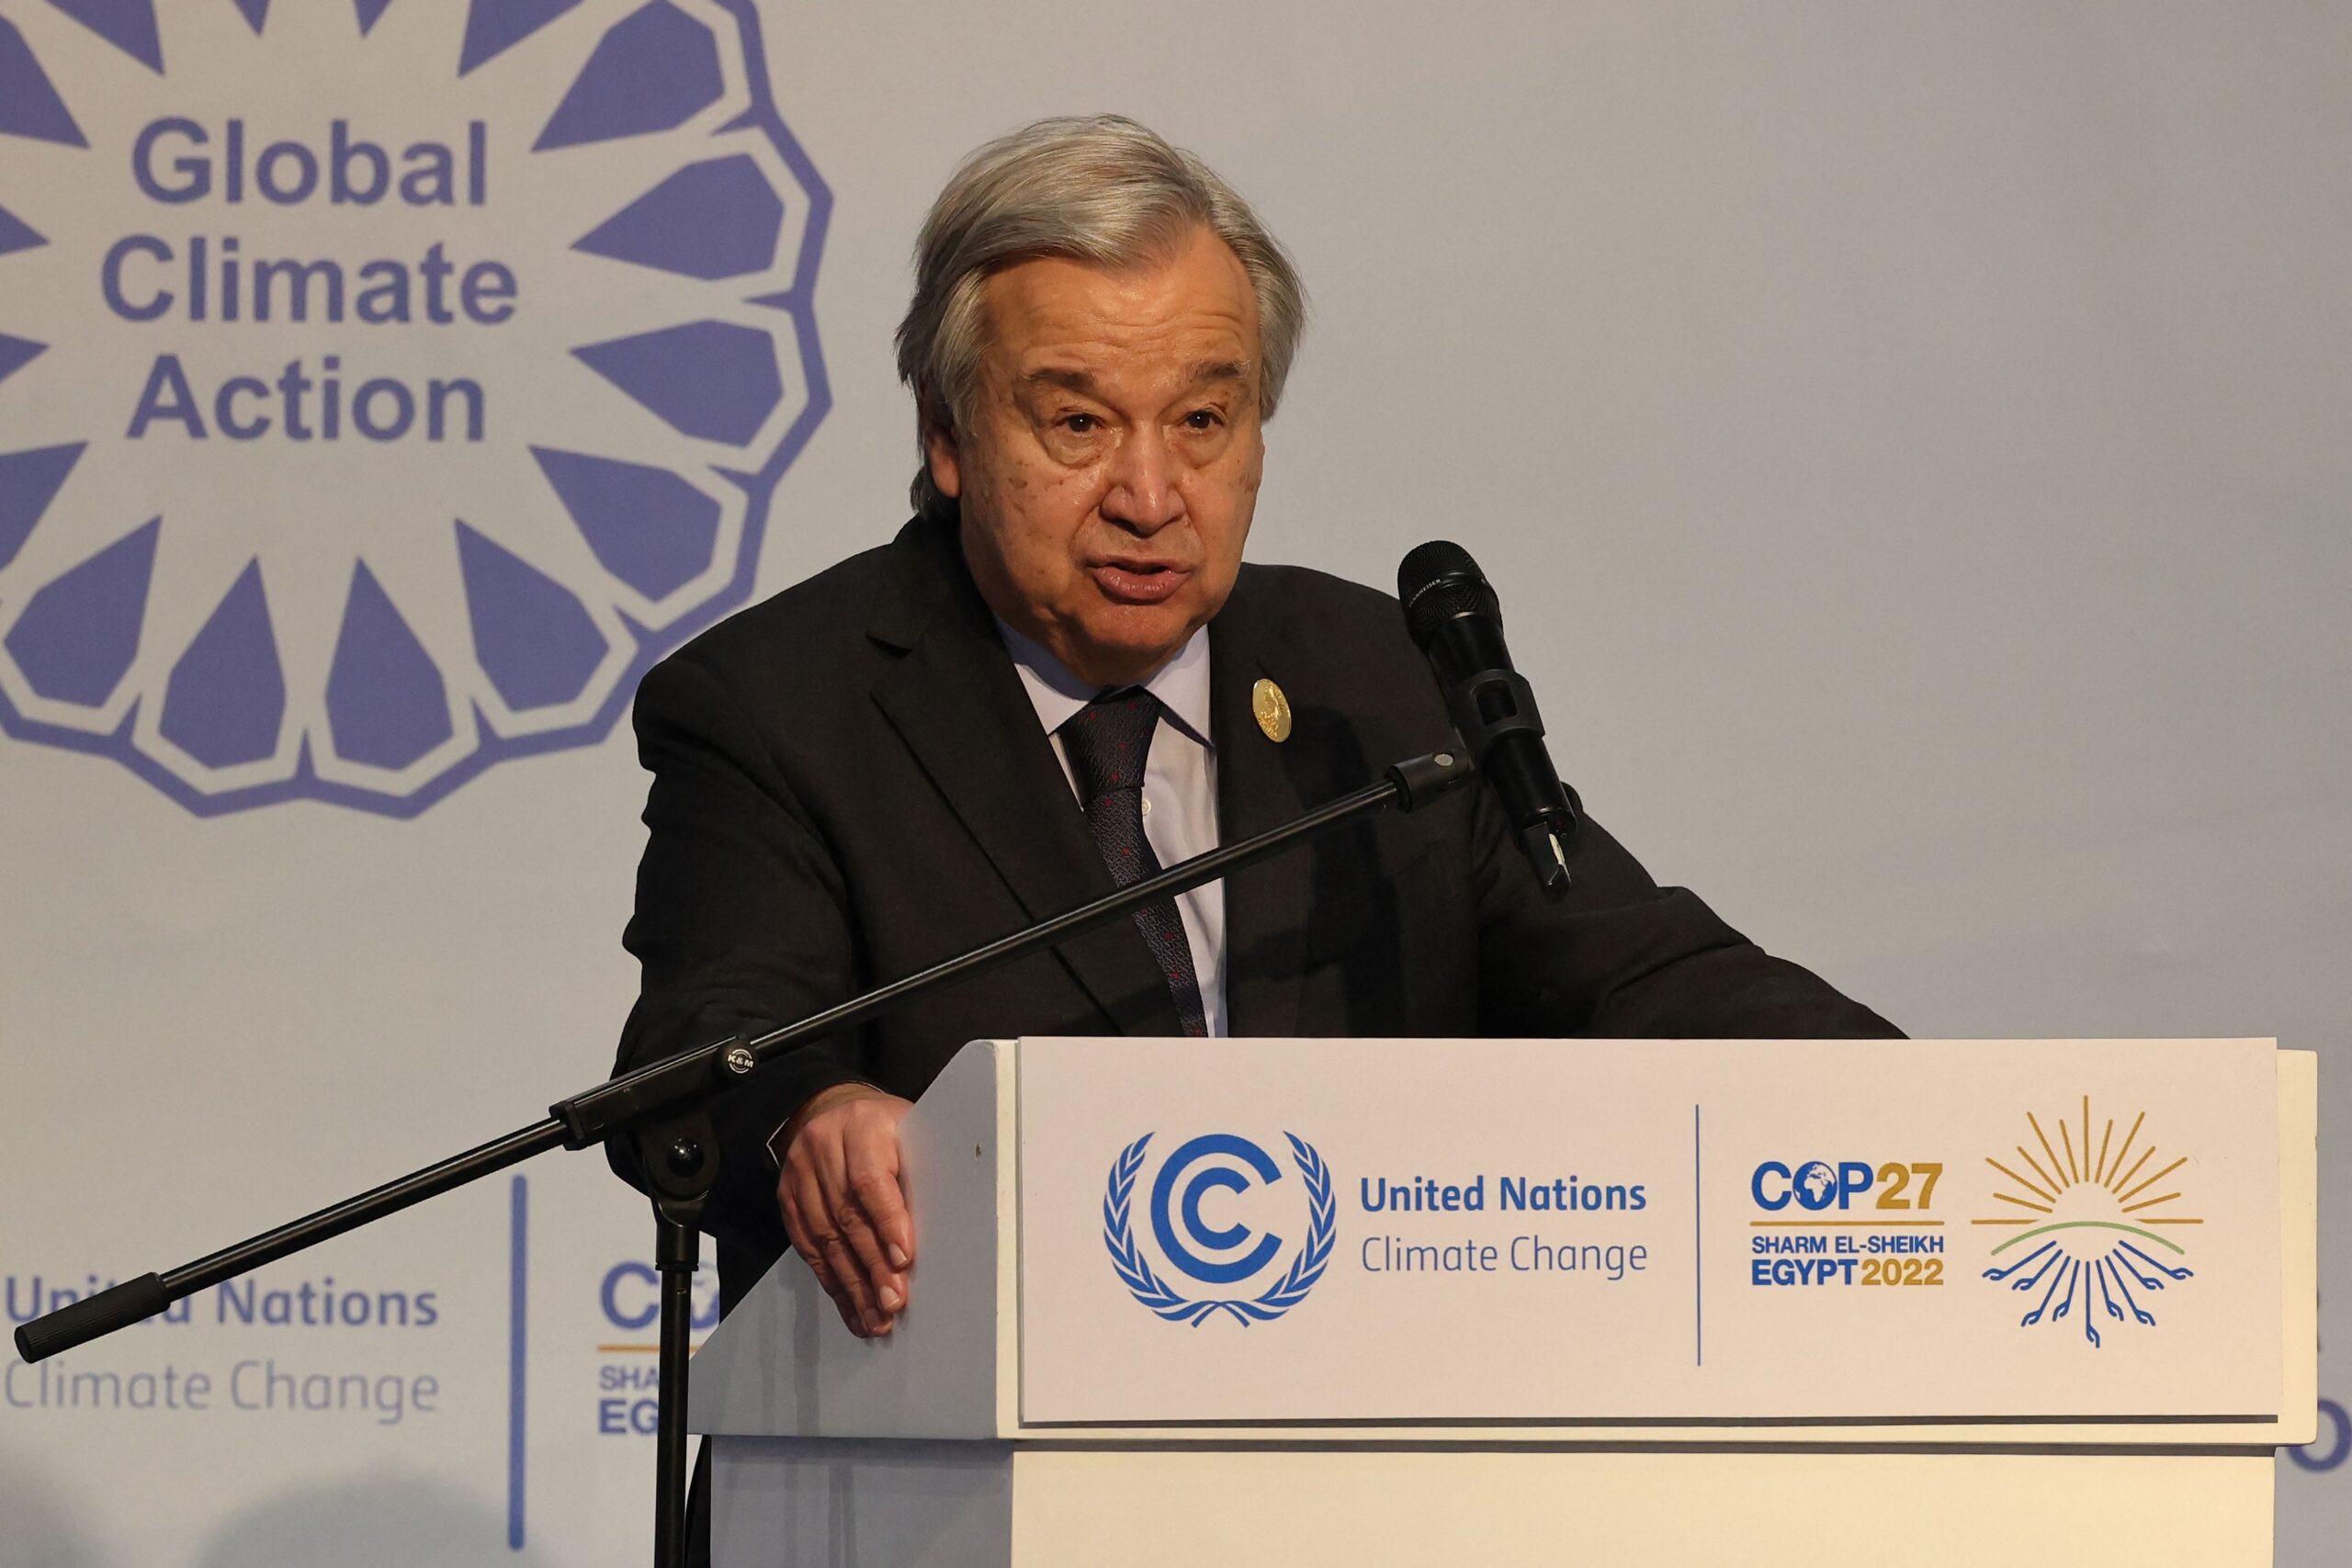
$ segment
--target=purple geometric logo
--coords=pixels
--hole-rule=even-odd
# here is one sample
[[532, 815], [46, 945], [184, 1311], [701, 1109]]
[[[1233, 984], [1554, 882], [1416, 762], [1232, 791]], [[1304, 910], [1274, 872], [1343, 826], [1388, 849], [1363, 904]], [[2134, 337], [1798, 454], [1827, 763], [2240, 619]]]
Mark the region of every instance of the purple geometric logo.
[[755, 0], [0, 0], [0, 728], [19, 740], [113, 756], [201, 816], [303, 797], [409, 818], [495, 761], [604, 739], [650, 663], [748, 596], [775, 488], [830, 406], [811, 303], [831, 198], [772, 100]]

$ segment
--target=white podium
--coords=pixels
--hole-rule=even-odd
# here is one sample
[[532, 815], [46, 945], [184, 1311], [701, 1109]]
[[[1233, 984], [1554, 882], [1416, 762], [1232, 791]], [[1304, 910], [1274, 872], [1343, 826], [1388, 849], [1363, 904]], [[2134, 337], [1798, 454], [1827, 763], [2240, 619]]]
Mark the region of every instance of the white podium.
[[1054, 1039], [967, 1046], [906, 1122], [919, 1251], [910, 1305], [887, 1341], [850, 1337], [803, 1267], [787, 1258], [714, 1333], [694, 1362], [691, 1425], [715, 1443], [714, 1560], [722, 1568], [1221, 1564], [1978, 1564], [2225, 1568], [2270, 1562], [2274, 1448], [2312, 1439], [2316, 1417], [2316, 1058], [2262, 1041], [2038, 1042], [1150, 1041]]

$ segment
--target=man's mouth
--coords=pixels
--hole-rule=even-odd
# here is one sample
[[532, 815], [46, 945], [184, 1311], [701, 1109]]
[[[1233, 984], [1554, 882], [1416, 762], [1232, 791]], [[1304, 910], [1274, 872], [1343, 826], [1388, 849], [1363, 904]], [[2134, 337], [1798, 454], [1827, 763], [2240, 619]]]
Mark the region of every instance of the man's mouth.
[[1090, 567], [1089, 573], [1105, 597], [1121, 604], [1160, 604], [1181, 590], [1193, 575], [1192, 570], [1170, 562], [1098, 562]]

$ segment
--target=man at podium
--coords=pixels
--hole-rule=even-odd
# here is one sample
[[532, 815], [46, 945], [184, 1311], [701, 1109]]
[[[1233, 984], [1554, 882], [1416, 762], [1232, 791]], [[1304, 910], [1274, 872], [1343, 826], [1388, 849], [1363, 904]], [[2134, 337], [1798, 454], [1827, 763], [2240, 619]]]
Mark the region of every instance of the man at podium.
[[[1445, 705], [1391, 597], [1316, 571], [1242, 562], [1272, 416], [1306, 318], [1300, 280], [1244, 200], [1199, 161], [1130, 120], [1045, 120], [979, 150], [950, 179], [921, 231], [915, 295], [898, 334], [899, 367], [918, 404], [916, 514], [894, 538], [727, 620], [651, 671], [636, 703], [650, 832], [627, 940], [643, 980], [618, 1053], [622, 1068], [735, 1032], [761, 1033], [1125, 886], [1177, 860], [1279, 825], [1450, 739]], [[910, 1100], [970, 1038], [1056, 1035], [1821, 1037], [1896, 1034], [1879, 1016], [1729, 929], [1687, 889], [1661, 888], [1594, 822], [1570, 840], [1566, 897], [1541, 894], [1484, 784], [1424, 811], [1376, 819], [907, 1007], [862, 1031], [773, 1064], [716, 1105], [723, 1171], [707, 1209], [728, 1309], [790, 1245], [817, 1274], [854, 1334], [887, 1334], [913, 1292], [917, 1246], [898, 1184], [898, 1125]]]

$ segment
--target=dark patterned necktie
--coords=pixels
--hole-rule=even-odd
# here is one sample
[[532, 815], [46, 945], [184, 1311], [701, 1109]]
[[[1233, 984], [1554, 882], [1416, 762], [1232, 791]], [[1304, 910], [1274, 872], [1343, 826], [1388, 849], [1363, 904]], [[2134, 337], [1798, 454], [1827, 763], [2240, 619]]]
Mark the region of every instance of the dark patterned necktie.
[[[1145, 833], [1142, 809], [1144, 779], [1150, 744], [1161, 714], [1159, 700], [1143, 688], [1131, 687], [1101, 695], [1063, 724], [1059, 730], [1083, 801], [1087, 820], [1115, 886], [1123, 889], [1162, 870]], [[1208, 1034], [1203, 1001], [1187, 934], [1174, 899], [1163, 898], [1136, 910], [1134, 919], [1166, 977], [1185, 1035]]]

